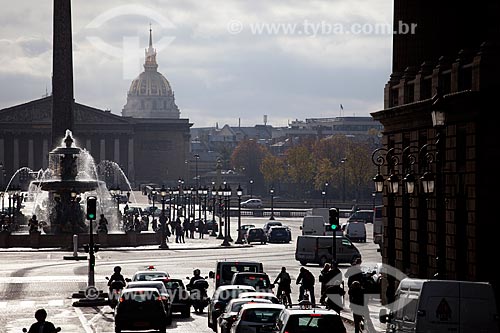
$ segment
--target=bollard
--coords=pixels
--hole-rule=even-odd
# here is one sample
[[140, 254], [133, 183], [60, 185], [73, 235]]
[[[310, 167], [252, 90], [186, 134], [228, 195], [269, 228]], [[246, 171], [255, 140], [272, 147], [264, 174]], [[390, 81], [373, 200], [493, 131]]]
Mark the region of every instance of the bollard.
[[82, 256], [79, 256], [78, 253], [78, 235], [76, 234], [74, 234], [72, 238], [73, 242], [73, 255], [71, 256], [64, 256], [63, 259], [68, 260], [86, 260], [87, 258], [87, 256], [86, 255]]
[[73, 236], [73, 256], [76, 257], [78, 256], [77, 250], [78, 248], [78, 236], [79, 235], [75, 234]]

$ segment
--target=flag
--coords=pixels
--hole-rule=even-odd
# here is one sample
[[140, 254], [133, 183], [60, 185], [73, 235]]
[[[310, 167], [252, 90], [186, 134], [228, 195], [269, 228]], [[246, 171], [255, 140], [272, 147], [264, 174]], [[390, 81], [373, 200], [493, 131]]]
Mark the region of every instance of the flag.
[[343, 110], [343, 106], [344, 105], [340, 104], [340, 109]]

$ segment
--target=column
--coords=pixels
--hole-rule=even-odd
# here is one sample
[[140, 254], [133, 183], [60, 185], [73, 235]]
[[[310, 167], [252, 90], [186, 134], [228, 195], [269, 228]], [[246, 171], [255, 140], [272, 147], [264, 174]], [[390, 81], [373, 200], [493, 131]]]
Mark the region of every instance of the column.
[[134, 140], [133, 138], [129, 138], [128, 143], [128, 163], [127, 161], [128, 167], [128, 172], [127, 176], [130, 182], [131, 182], [135, 181], [135, 177], [134, 160]]
[[13, 140], [13, 173], [15, 173], [19, 168], [19, 139], [15, 138]]
[[48, 139], [43, 139], [42, 148], [42, 169], [47, 169], [48, 167]]
[[119, 138], [115, 138], [114, 141], [114, 160], [119, 166], [120, 164], [120, 142]]
[[105, 139], [100, 139], [100, 161], [106, 160], [106, 158]]
[[28, 166], [32, 171], [34, 168], [34, 143], [33, 139], [29, 139], [28, 142]]

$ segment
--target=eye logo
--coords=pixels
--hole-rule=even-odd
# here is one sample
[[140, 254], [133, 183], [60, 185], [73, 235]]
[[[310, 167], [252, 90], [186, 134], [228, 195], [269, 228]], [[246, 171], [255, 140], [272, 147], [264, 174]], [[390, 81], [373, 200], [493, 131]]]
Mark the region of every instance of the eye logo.
[[[114, 46], [97, 36], [90, 35], [85, 37], [94, 47], [107, 55], [117, 58], [123, 59], [123, 79], [134, 79], [137, 75], [137, 70], [144, 59], [144, 48], [141, 47], [139, 37], [137, 36], [122, 36], [122, 48]], [[139, 5], [122, 5], [124, 6], [115, 7], [102, 13], [85, 26], [85, 29], [99, 29], [109, 21], [116, 18], [126, 16], [142, 16], [147, 18], [152, 22], [157, 24], [163, 29], [175, 29], [176, 27], [172, 22], [157, 10]], [[156, 50], [160, 51], [166, 49], [176, 38], [172, 36], [164, 36], [154, 43]]]

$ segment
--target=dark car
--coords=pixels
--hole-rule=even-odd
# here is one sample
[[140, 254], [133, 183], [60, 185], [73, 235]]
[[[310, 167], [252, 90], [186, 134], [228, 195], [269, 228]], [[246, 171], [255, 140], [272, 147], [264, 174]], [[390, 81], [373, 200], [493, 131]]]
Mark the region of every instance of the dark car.
[[170, 322], [169, 318], [165, 310], [163, 302], [159, 301], [161, 298], [160, 294], [156, 288], [138, 288], [125, 290], [122, 293], [114, 314], [115, 328], [115, 332], [119, 333], [123, 330], [157, 330], [161, 333], [166, 333], [166, 329]]
[[278, 221], [270, 221], [266, 223], [265, 223], [263, 227], [264, 230], [267, 235], [271, 227], [276, 226], [283, 226], [283, 223]]
[[189, 293], [181, 279], [163, 278], [157, 278], [153, 280], [164, 282], [163, 283], [167, 290], [171, 300], [171, 312], [176, 313], [180, 312], [182, 317], [190, 317], [190, 312], [191, 302]]
[[263, 228], [251, 228], [247, 231], [245, 239], [248, 244], [249, 244], [253, 242], [259, 242], [262, 244], [266, 244], [267, 242], [267, 236]]
[[241, 308], [244, 304], [253, 303], [262, 303], [273, 304], [270, 300], [265, 299], [253, 298], [247, 298], [243, 299], [237, 298], [231, 300], [227, 305], [223, 312], [221, 314], [218, 319], [218, 324], [220, 328], [220, 333], [230, 333], [231, 326], [237, 318], [238, 313]]
[[212, 220], [208, 220], [205, 225], [205, 230], [206, 232], [211, 231], [218, 232], [218, 223], [216, 221]]
[[232, 299], [237, 298], [241, 293], [246, 292], [253, 292], [257, 291], [253, 287], [244, 285], [224, 285], [217, 288], [212, 297], [209, 304], [208, 309], [208, 327], [216, 331], [218, 326], [217, 320], [220, 315], [224, 310], [226, 306]]
[[276, 243], [280, 242], [284, 242], [287, 243], [291, 241], [291, 229], [286, 226], [273, 226], [269, 228], [268, 236], [268, 242], [271, 243], [276, 242]]
[[164, 304], [165, 312], [166, 312], [170, 323], [171, 319], [172, 299], [169, 292], [161, 281], [131, 281], [127, 283], [127, 284], [124, 290], [135, 289], [152, 288], [156, 288], [160, 294], [160, 298]]
[[275, 286], [271, 284], [269, 277], [267, 273], [249, 272], [238, 272], [233, 275], [231, 282], [232, 285], [246, 285], [254, 287], [257, 291], [262, 292], [272, 292], [272, 288]]

